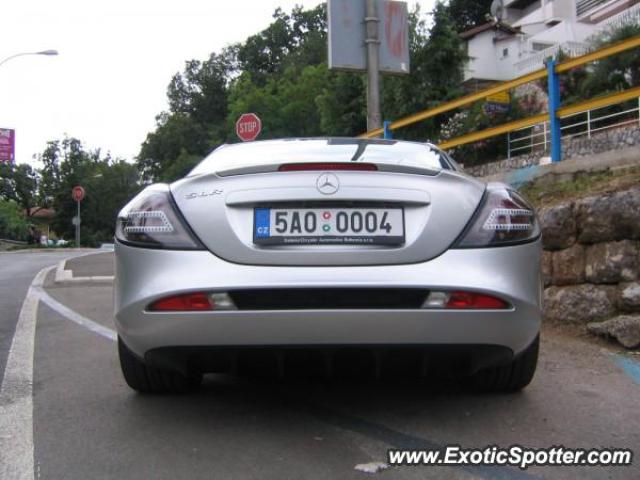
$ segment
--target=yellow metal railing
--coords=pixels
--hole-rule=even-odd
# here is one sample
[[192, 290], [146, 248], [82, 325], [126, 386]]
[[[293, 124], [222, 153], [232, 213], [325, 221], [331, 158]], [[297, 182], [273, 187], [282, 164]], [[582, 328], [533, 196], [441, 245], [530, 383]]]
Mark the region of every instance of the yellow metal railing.
[[[547, 76], [547, 69], [542, 69], [472, 94], [467, 95], [434, 108], [425, 110], [392, 122], [387, 126], [391, 130], [395, 130], [461, 107], [466, 106], [489, 96], [504, 92], [516, 87]], [[556, 66], [556, 72], [561, 73], [585, 64], [605, 58], [640, 46], [640, 35], [627, 40], [575, 58], [564, 61]], [[474, 132], [464, 136], [444, 142], [440, 145], [454, 145], [441, 147], [446, 148], [487, 138], [548, 120], [548, 115], [539, 115], [525, 119], [516, 121], [500, 126], [478, 132]], [[564, 110], [573, 109], [573, 113], [597, 107], [583, 108], [587, 103], [602, 101], [610, 97], [604, 97], [569, 107], [565, 107], [558, 110], [558, 114], [570, 115]], [[361, 134], [359, 138], [373, 138], [384, 134], [384, 128], [379, 128]], [[608, 105], [619, 102], [606, 103]], [[467, 140], [472, 137], [475, 140]], [[545, 117], [542, 121], [540, 117]]]
[[[546, 113], [511, 122], [495, 127], [472, 133], [446, 141], [440, 143], [438, 146], [443, 149], [449, 149], [462, 145], [479, 141], [488, 138], [551, 120], [548, 113]], [[623, 102], [631, 99], [640, 97], [640, 87], [636, 87], [631, 89], [579, 103], [574, 105], [560, 108], [557, 113], [559, 118], [566, 117], [578, 113]]]

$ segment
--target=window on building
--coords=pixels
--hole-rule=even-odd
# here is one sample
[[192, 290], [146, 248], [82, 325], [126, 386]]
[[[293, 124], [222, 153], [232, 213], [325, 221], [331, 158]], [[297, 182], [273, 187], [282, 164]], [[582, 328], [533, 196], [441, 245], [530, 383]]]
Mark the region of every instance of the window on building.
[[504, 58], [509, 56], [509, 50], [508, 48], [504, 48], [502, 51], [502, 57]]
[[539, 51], [544, 50], [553, 46], [553, 44], [544, 43], [536, 42], [532, 42], [532, 50], [535, 51]]

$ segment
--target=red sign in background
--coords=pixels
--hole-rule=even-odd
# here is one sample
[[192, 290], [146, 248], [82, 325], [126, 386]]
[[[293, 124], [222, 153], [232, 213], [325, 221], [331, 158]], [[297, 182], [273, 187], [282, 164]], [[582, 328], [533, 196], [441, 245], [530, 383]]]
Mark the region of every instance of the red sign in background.
[[72, 195], [73, 199], [77, 202], [79, 202], [83, 200], [85, 195], [85, 191], [83, 187], [81, 186], [74, 186], [72, 190]]
[[385, 38], [387, 42], [387, 47], [391, 55], [401, 59], [406, 57], [408, 49], [407, 41], [408, 37], [407, 30], [408, 26], [406, 14], [406, 7], [399, 2], [390, 1], [383, 4], [386, 11], [384, 18], [384, 26]]
[[11, 129], [0, 128], [0, 162], [15, 162], [15, 130]]
[[253, 141], [259, 134], [261, 130], [261, 120], [255, 113], [245, 113], [240, 116], [236, 123], [236, 133], [241, 140], [245, 141]]

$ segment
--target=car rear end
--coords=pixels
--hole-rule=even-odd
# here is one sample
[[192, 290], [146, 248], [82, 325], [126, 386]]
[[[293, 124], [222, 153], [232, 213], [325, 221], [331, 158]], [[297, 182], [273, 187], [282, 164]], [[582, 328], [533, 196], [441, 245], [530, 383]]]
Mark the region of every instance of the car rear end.
[[421, 367], [445, 357], [468, 374], [510, 363], [537, 342], [540, 320], [539, 230], [532, 208], [515, 192], [500, 184], [486, 185], [463, 174], [449, 158], [433, 146], [403, 142], [344, 139], [296, 139], [225, 147], [215, 152], [185, 178], [171, 185], [152, 185], [133, 200], [119, 215], [116, 249], [115, 313], [119, 336], [129, 352], [145, 364], [187, 375], [193, 372], [233, 370], [239, 354], [274, 351], [277, 365], [282, 352], [295, 356], [317, 351], [321, 359], [347, 351], [365, 352], [374, 364], [380, 360], [379, 352], [410, 351]]

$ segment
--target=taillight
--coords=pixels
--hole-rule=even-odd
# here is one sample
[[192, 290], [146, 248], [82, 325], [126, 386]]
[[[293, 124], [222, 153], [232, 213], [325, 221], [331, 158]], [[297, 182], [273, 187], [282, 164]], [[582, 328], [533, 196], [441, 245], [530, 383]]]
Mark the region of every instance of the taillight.
[[540, 229], [533, 209], [517, 192], [500, 186], [499, 188], [489, 188], [482, 205], [471, 221], [463, 236], [455, 247], [472, 248], [515, 244], [534, 240], [540, 236]]
[[500, 299], [492, 296], [470, 292], [454, 291], [450, 295], [448, 300], [444, 308], [449, 309], [503, 309], [508, 308], [508, 304]]
[[155, 248], [180, 249], [186, 249], [195, 250], [204, 248], [189, 230], [174, 204], [167, 185], [158, 184], [147, 188], [127, 204], [118, 215], [116, 230], [116, 238], [125, 243], [136, 246]]
[[149, 311], [208, 311], [213, 310], [215, 305], [207, 295], [203, 293], [191, 293], [163, 298], [152, 303], [148, 308]]
[[332, 170], [349, 171], [378, 171], [377, 165], [369, 163], [348, 163], [344, 162], [340, 163], [339, 162], [331, 163], [323, 162], [317, 163], [293, 163], [280, 165], [279, 170], [280, 172], [301, 171], [315, 171], [319, 170], [328, 171]]
[[179, 312], [202, 311], [225, 310], [236, 310], [236, 306], [228, 294], [224, 292], [211, 293], [203, 292], [196, 292], [165, 297], [155, 301], [147, 307], [147, 311], [158, 312]]
[[499, 298], [490, 295], [466, 291], [431, 291], [421, 308], [430, 309], [506, 309], [510, 308], [510, 304]]

